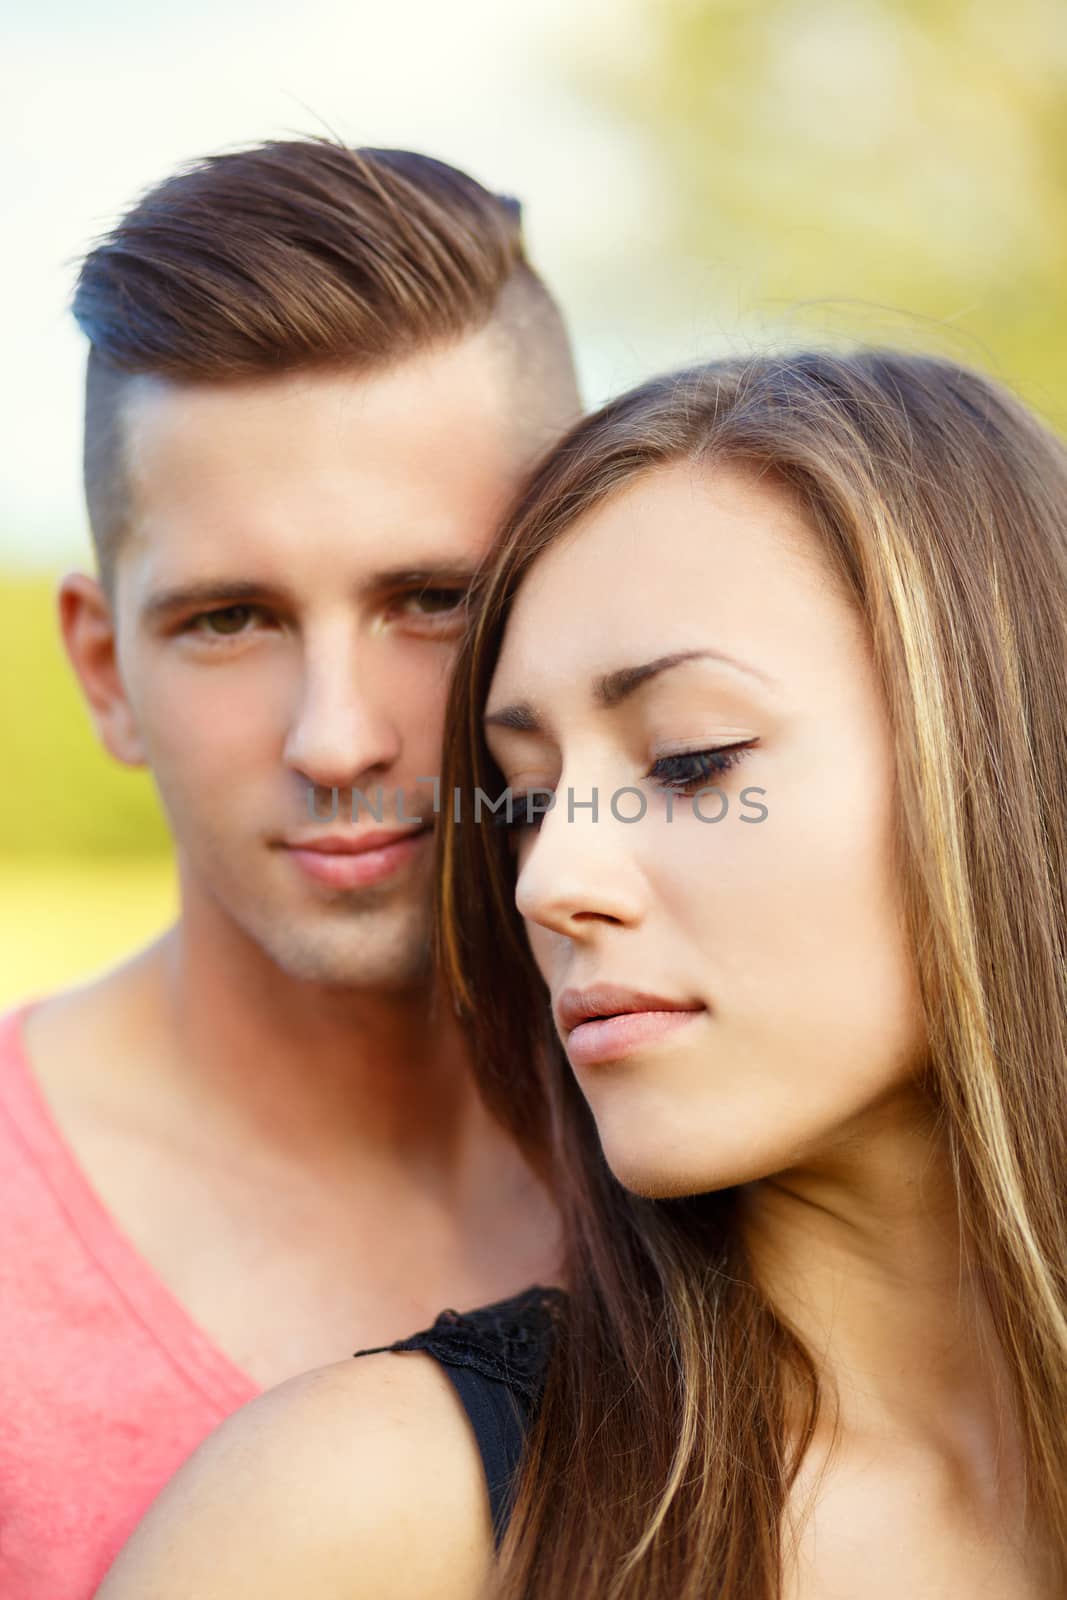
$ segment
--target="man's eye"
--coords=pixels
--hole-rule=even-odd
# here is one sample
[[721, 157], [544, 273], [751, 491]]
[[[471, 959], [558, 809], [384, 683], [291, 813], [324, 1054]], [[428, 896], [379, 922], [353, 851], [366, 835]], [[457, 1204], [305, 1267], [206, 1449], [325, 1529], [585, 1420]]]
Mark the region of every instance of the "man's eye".
[[467, 591], [463, 589], [443, 588], [427, 588], [406, 596], [403, 604], [419, 615], [433, 616], [446, 615], [459, 609], [463, 604]]
[[247, 604], [237, 604], [200, 614], [190, 619], [188, 627], [190, 631], [217, 637], [230, 637], [246, 631], [248, 624], [257, 613], [257, 608]]

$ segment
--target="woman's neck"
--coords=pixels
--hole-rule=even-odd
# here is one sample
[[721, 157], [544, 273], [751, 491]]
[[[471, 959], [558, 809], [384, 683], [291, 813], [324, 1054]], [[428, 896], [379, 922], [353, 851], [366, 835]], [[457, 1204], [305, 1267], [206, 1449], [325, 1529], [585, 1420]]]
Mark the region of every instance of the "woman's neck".
[[836, 1396], [838, 1423], [846, 1432], [907, 1437], [971, 1466], [979, 1478], [1004, 1449], [1009, 1385], [978, 1276], [965, 1251], [948, 1145], [927, 1106], [909, 1094], [868, 1113], [828, 1150], [744, 1191], [742, 1211], [744, 1235], [761, 1287], [784, 1320], [795, 1330], [814, 1359], [822, 1384]]

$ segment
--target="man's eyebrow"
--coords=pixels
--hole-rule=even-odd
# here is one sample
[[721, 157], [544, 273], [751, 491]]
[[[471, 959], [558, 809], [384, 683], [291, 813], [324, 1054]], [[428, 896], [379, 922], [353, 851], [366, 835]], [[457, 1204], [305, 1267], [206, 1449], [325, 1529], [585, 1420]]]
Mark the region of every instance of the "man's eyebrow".
[[477, 569], [469, 561], [456, 561], [436, 562], [393, 568], [375, 572], [369, 583], [376, 588], [425, 588], [441, 584], [469, 587], [473, 583]]
[[252, 602], [271, 603], [283, 599], [282, 592], [272, 585], [248, 579], [215, 578], [164, 587], [151, 594], [142, 607], [142, 618], [147, 621], [153, 621], [180, 611], [203, 609], [212, 605], [238, 605]]
[[[182, 611], [204, 609], [211, 606], [255, 603], [277, 604], [286, 598], [284, 591], [274, 585], [250, 579], [219, 577], [170, 586], [157, 591], [147, 599], [142, 609], [143, 620], [153, 621]], [[475, 569], [470, 562], [448, 561], [405, 566], [377, 571], [364, 584], [373, 591], [401, 588], [421, 590], [439, 585], [467, 589], [473, 584]]]
[[[634, 693], [648, 681], [677, 666], [696, 660], [712, 660], [746, 673], [769, 685], [771, 680], [756, 668], [726, 653], [709, 649], [677, 651], [636, 665], [623, 667], [593, 680], [593, 699], [598, 708], [612, 709]], [[541, 730], [541, 721], [533, 707], [526, 701], [515, 703], [486, 714], [483, 720], [485, 726], [499, 726], [522, 732], [537, 732]]]

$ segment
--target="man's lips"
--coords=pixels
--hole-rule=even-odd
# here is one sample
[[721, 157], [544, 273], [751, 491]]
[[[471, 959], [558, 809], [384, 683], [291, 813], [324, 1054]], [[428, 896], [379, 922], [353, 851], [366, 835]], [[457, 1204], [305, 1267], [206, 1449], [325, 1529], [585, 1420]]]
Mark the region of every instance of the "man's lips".
[[432, 823], [413, 829], [379, 830], [362, 834], [333, 833], [281, 840], [280, 845], [306, 876], [332, 887], [343, 888], [361, 887], [387, 878], [419, 850], [423, 839], [432, 832]]
[[285, 839], [281, 842], [285, 848], [304, 850], [325, 854], [351, 855], [385, 847], [399, 840], [426, 832], [430, 824], [413, 829], [379, 830], [363, 834], [343, 834], [313, 835], [302, 838]]
[[652, 1044], [686, 1026], [708, 1010], [703, 1002], [677, 999], [600, 982], [584, 989], [566, 989], [559, 996], [554, 1009], [570, 1060], [575, 1067], [619, 1059], [644, 1045]]

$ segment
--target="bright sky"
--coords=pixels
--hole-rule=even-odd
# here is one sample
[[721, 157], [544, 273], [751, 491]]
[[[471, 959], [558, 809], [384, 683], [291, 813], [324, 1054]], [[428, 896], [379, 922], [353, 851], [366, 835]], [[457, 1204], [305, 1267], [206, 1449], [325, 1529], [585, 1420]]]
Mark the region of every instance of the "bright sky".
[[0, 395], [0, 567], [48, 567], [82, 557], [87, 546], [80, 483], [80, 414], [84, 345], [67, 309], [79, 254], [142, 190], [181, 163], [204, 153], [276, 136], [330, 130], [350, 142], [423, 148], [524, 199], [531, 253], [559, 293], [575, 327], [588, 400], [595, 402], [659, 365], [665, 346], [656, 328], [619, 316], [619, 262], [634, 263], [653, 211], [651, 188], [623, 130], [609, 126], [579, 87], [577, 64], [591, 52], [618, 47], [625, 1], [501, 0], [306, 0], [300, 5], [273, 0], [49, 0], [34, 6], [3, 0], [12, 17], [5, 22], [3, 92], [0, 96], [0, 177], [6, 226], [4, 374]]

